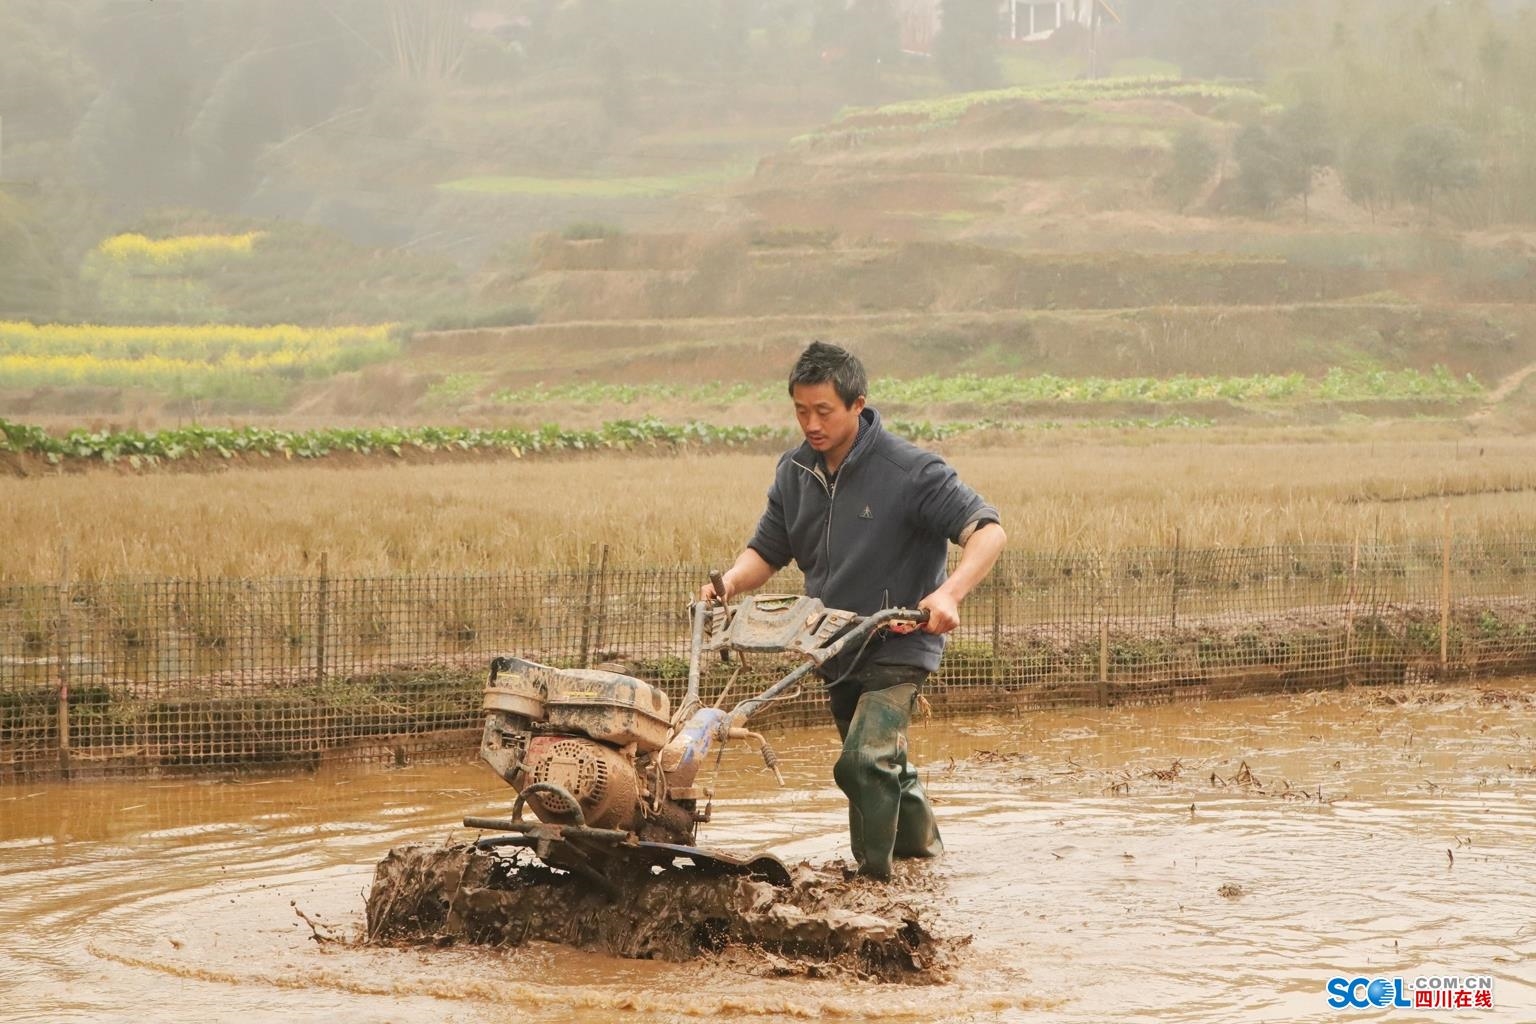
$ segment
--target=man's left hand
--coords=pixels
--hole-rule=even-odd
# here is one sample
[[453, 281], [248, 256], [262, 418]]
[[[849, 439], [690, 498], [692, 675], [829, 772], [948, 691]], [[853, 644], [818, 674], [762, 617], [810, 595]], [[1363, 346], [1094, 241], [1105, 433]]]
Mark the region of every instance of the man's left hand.
[[954, 630], [960, 623], [958, 602], [943, 591], [937, 591], [920, 600], [918, 607], [929, 611], [929, 619], [922, 627], [923, 631], [933, 634], [943, 634]]

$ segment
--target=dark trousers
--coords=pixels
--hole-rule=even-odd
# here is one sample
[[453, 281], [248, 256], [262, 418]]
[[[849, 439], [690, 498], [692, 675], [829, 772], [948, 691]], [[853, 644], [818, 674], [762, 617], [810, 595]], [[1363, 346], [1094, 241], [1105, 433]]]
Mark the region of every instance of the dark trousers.
[[909, 725], [920, 687], [928, 672], [918, 667], [873, 665], [856, 671], [829, 687], [829, 704], [844, 747], [834, 767], [834, 779], [848, 798], [851, 848], [861, 874], [889, 879], [893, 857], [934, 857], [944, 849], [931, 806], [914, 767], [907, 758]]

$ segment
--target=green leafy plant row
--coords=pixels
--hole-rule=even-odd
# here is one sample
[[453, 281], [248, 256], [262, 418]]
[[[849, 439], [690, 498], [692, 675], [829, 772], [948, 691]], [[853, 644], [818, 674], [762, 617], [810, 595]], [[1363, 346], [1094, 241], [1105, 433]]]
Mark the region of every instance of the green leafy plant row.
[[[40, 427], [0, 420], [0, 451], [40, 455], [53, 465], [71, 459], [127, 462], [135, 467], [185, 459], [212, 458], [230, 459], [245, 455], [307, 460], [339, 453], [404, 455], [408, 449], [426, 453], [480, 450], [514, 454], [620, 451], [659, 447], [733, 447], [759, 442], [792, 443], [796, 434], [787, 428], [720, 426], [696, 422], [673, 426], [654, 419], [613, 421], [595, 430], [565, 430], [551, 424], [536, 430], [447, 427], [336, 429], [297, 431], [255, 427], [185, 427], [155, 432], [74, 430], [57, 436]], [[939, 424], [897, 421], [890, 425], [894, 432], [917, 441], [936, 441], [975, 431], [1055, 430], [1070, 426], [1121, 429], [1201, 428], [1212, 424], [1209, 420], [1181, 416], [1156, 419], [1114, 419], [1060, 423], [982, 421]]]
[[[1458, 377], [1440, 365], [1430, 371], [1333, 368], [1319, 378], [1296, 373], [1225, 377], [1190, 376], [1115, 378], [1070, 378], [1046, 374], [1031, 377], [966, 375], [877, 381], [873, 391], [880, 401], [906, 403], [976, 402], [991, 403], [1041, 401], [1068, 402], [1120, 401], [1177, 402], [1212, 400], [1247, 402], [1358, 401], [1404, 399], [1458, 399], [1478, 396], [1485, 389], [1472, 375]], [[498, 391], [493, 400], [516, 405], [554, 402], [628, 404], [649, 400], [672, 400], [729, 404], [746, 400], [776, 400], [782, 398], [782, 385], [716, 382], [699, 385], [588, 383]]]
[[232, 458], [240, 454], [306, 459], [341, 453], [404, 455], [407, 448], [423, 452], [493, 450], [514, 454], [628, 449], [664, 445], [739, 445], [784, 434], [766, 427], [718, 427], [697, 423], [675, 426], [649, 420], [611, 422], [596, 430], [582, 431], [549, 426], [535, 430], [446, 427], [331, 429], [298, 431], [253, 427], [186, 427], [150, 433], [73, 430], [57, 437], [38, 427], [0, 420], [0, 449], [43, 455], [52, 463], [72, 459], [127, 460], [134, 465], [201, 457]]
[[1081, 429], [1104, 429], [1126, 431], [1178, 429], [1205, 429], [1215, 425], [1215, 420], [1205, 417], [1176, 415], [1160, 417], [1125, 417], [1089, 419], [1012, 421], [988, 419], [935, 424], [925, 421], [918, 422], [899, 420], [892, 421], [886, 425], [893, 433], [917, 442], [938, 441], [975, 432], [1006, 432], [1017, 433]]

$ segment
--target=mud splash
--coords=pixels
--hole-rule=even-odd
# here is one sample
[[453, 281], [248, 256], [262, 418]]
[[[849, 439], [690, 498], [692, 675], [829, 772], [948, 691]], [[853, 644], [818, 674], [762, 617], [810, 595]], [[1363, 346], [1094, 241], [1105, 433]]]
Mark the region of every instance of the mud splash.
[[756, 879], [682, 871], [609, 873], [621, 894], [614, 902], [569, 874], [458, 844], [396, 846], [378, 865], [367, 902], [366, 933], [368, 943], [517, 946], [539, 940], [635, 959], [686, 961], [707, 956], [760, 976], [842, 977], [912, 984], [939, 984], [948, 980], [956, 953], [969, 939], [937, 937], [911, 900], [934, 885], [921, 865], [903, 865], [890, 884], [859, 878], [839, 861], [818, 869], [805, 862], [791, 868], [791, 885], [782, 888]]

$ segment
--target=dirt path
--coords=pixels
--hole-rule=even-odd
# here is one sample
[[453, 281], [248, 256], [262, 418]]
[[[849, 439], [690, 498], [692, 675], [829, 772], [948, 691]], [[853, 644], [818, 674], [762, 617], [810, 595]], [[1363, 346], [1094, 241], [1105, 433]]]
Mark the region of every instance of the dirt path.
[[1524, 366], [1503, 378], [1496, 386], [1485, 395], [1483, 407], [1468, 416], [1469, 421], [1479, 421], [1489, 418], [1500, 404], [1522, 386], [1526, 380], [1536, 373], [1536, 361]]

